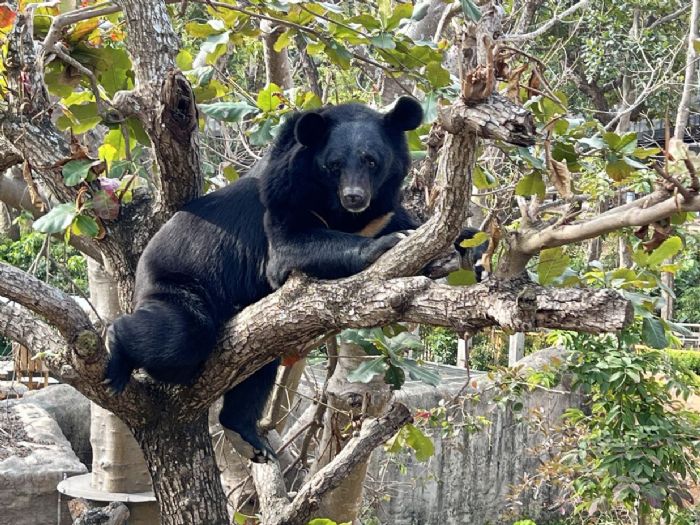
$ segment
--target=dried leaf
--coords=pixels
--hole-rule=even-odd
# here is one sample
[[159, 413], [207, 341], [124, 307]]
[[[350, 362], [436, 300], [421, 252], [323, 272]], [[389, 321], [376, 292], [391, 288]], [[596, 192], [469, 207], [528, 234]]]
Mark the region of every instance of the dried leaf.
[[571, 179], [571, 175], [566, 162], [561, 162], [552, 158], [550, 161], [550, 170], [549, 172], [551, 180], [561, 197], [565, 199], [569, 199], [573, 196]]

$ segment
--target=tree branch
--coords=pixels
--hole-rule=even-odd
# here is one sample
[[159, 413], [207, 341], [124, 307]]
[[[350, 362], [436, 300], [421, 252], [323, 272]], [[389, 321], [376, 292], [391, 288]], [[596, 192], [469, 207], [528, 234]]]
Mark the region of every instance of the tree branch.
[[38, 318], [27, 308], [6, 299], [0, 298], [0, 333], [30, 349], [34, 353], [59, 353], [65, 346], [65, 340], [59, 335], [46, 323]]
[[22, 162], [22, 157], [15, 147], [2, 136], [0, 134], [0, 174], [12, 167]]
[[505, 35], [502, 37], [502, 41], [519, 42], [530, 40], [542, 35], [551, 29], [555, 25], [578, 10], [585, 8], [590, 4], [591, 0], [581, 0], [564, 11], [557, 15], [551, 18], [545, 23], [537, 29], [531, 32], [522, 34]]
[[290, 503], [288, 501], [281, 472], [278, 463], [253, 465], [253, 476], [263, 512], [263, 522], [269, 525], [305, 525], [318, 507], [322, 496], [339, 485], [356, 466], [367, 460], [374, 449], [395, 434], [402, 426], [411, 421], [410, 411], [403, 405], [396, 402], [381, 418], [365, 420], [358, 436], [350, 440], [347, 444], [332, 461], [307, 481]]
[[642, 209], [638, 207], [625, 208], [617, 211], [615, 209], [582, 223], [549, 227], [539, 232], [523, 234], [517, 244], [517, 249], [526, 254], [534, 254], [543, 248], [550, 248], [578, 242], [600, 236], [625, 227], [647, 225], [669, 217], [675, 213], [686, 211], [700, 211], [700, 196], [695, 196], [690, 200], [686, 200], [680, 195], [676, 195]]
[[161, 0], [145, 2], [138, 0], [115, 0], [116, 4], [124, 11], [128, 36], [127, 49], [131, 57], [136, 81], [133, 91], [116, 93], [113, 101], [115, 108], [126, 115], [133, 115], [141, 120], [152, 143], [159, 169], [159, 175], [156, 179], [155, 205], [157, 228], [186, 203], [200, 195], [203, 187], [203, 176], [200, 164], [200, 150], [197, 139], [198, 131], [198, 114], [191, 86], [175, 65], [175, 57], [180, 45], [169, 18], [165, 2]]
[[422, 276], [387, 280], [371, 277], [371, 269], [355, 276], [337, 281], [316, 281], [296, 275], [280, 290], [243, 310], [226, 325], [219, 342], [221, 354], [207, 361], [204, 372], [192, 387], [183, 389], [177, 403], [185, 407], [206, 407], [233, 385], [238, 383], [289, 348], [305, 344], [322, 335], [334, 330], [378, 326], [403, 321], [451, 327], [460, 332], [498, 325], [516, 331], [529, 331], [539, 328], [557, 328], [593, 332], [618, 331], [632, 320], [631, 304], [613, 290], [566, 289], [546, 288], [531, 283], [524, 277], [503, 281], [488, 282], [468, 287], [454, 287], [438, 284]]
[[[36, 219], [44, 214], [33, 205], [26, 183], [23, 179], [13, 177], [6, 173], [0, 175], [0, 201], [17, 210], [21, 210], [28, 211]], [[90, 239], [80, 236], [73, 235], [70, 239], [69, 243], [84, 254], [98, 261], [102, 260], [101, 253], [97, 250], [94, 242]], [[62, 234], [56, 236], [63, 238]]]

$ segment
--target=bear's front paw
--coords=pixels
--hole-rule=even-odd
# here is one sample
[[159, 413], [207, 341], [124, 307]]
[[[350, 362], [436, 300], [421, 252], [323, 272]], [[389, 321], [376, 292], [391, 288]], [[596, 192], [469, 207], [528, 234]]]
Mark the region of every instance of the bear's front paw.
[[368, 265], [375, 262], [379, 257], [391, 249], [403, 239], [407, 237], [409, 233], [408, 231], [404, 232], [397, 232], [386, 235], [373, 240], [366, 250], [365, 253], [365, 257]]
[[129, 381], [134, 368], [129, 359], [125, 357], [119, 349], [112, 326], [107, 331], [107, 347], [110, 354], [103, 383], [107, 386], [110, 394], [115, 395], [121, 393], [124, 389]]

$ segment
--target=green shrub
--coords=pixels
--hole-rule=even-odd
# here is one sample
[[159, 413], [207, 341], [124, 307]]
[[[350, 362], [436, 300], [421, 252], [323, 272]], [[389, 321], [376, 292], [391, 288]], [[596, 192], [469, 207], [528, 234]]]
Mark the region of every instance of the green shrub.
[[674, 363], [676, 363], [692, 371], [697, 374], [700, 374], [700, 351], [694, 350], [687, 350], [667, 349], [666, 352]]

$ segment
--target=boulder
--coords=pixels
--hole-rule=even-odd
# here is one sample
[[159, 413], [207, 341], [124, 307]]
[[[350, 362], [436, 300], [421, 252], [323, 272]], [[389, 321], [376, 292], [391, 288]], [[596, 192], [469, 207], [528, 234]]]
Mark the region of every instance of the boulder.
[[65, 384], [57, 384], [38, 390], [29, 391], [20, 399], [9, 404], [32, 404], [43, 408], [58, 424], [63, 434], [67, 438], [76, 454], [82, 463], [86, 465], [92, 465], [92, 450], [90, 442], [90, 401], [73, 387]]
[[59, 495], [56, 489], [57, 485], [64, 477], [87, 473], [87, 468], [79, 460], [55, 420], [43, 409], [36, 405], [27, 403], [10, 406], [0, 414], [0, 426], [6, 432], [0, 432], [0, 461], [0, 525], [43, 525], [56, 523], [67, 525], [71, 523], [70, 516], [65, 500], [58, 506]]

